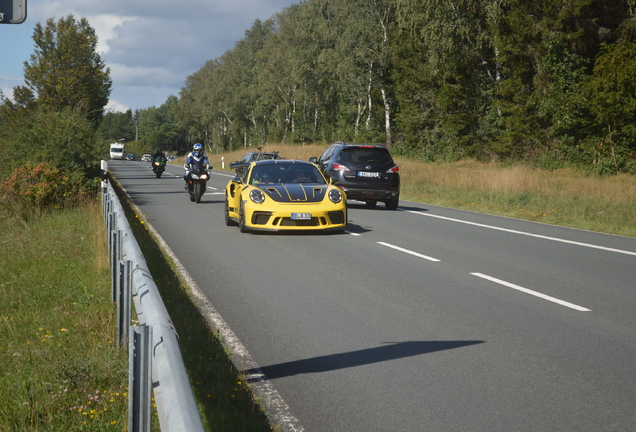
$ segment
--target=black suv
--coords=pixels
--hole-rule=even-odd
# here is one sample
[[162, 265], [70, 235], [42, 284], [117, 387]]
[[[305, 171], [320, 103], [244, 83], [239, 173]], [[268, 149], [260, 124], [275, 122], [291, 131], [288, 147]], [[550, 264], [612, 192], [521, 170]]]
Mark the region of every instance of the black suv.
[[394, 162], [388, 149], [381, 145], [346, 144], [342, 142], [335, 142], [317, 159], [313, 156], [310, 161], [316, 163], [326, 178], [346, 192], [347, 199], [364, 201], [368, 207], [375, 207], [378, 201], [384, 202], [387, 209], [394, 210], [398, 207], [400, 188], [399, 168]]

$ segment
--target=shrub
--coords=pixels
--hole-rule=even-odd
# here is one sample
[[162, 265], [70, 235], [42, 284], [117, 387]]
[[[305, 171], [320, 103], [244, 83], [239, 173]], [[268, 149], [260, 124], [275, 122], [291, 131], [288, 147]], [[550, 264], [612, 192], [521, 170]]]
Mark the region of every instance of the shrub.
[[26, 220], [34, 216], [39, 215], [53, 208], [61, 208], [70, 203], [75, 188], [66, 174], [46, 163], [33, 164], [28, 162], [23, 167], [15, 169], [12, 174], [0, 183], [0, 194], [5, 205], [1, 209], [8, 217], [15, 217]]

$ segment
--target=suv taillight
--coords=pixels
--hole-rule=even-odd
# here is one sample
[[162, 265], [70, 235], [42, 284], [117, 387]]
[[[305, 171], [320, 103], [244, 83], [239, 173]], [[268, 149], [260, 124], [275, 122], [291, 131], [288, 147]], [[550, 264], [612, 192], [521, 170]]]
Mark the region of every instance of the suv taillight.
[[396, 165], [394, 166], [385, 172], [390, 174], [399, 172], [399, 167]]
[[344, 172], [348, 172], [350, 171], [348, 167], [347, 166], [336, 163], [334, 163], [333, 166], [333, 170], [336, 171]]

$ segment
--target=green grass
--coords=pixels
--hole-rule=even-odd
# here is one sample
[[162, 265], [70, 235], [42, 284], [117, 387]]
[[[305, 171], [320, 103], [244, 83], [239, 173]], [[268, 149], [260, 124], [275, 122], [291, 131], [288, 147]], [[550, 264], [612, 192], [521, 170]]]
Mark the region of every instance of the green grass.
[[116, 309], [110, 301], [110, 275], [100, 211], [91, 205], [85, 208], [60, 212], [33, 219], [28, 223], [0, 219], [0, 320], [0, 361], [1, 367], [0, 392], [0, 431], [121, 431], [127, 428], [128, 355], [116, 346]]
[[[116, 345], [116, 306], [111, 303], [110, 269], [100, 204], [92, 203], [78, 209], [66, 210], [31, 219], [28, 223], [5, 219], [0, 220], [0, 308], [2, 322], [0, 326], [0, 432], [51, 431], [126, 431], [128, 419], [128, 353]], [[272, 431], [270, 425], [241, 376], [232, 365], [222, 344], [200, 315], [183, 284], [139, 217], [122, 201], [128, 212], [128, 218], [180, 337], [180, 347], [205, 429], [209, 431], [246, 432]], [[158, 430], [158, 418], [153, 415], [153, 430]]]

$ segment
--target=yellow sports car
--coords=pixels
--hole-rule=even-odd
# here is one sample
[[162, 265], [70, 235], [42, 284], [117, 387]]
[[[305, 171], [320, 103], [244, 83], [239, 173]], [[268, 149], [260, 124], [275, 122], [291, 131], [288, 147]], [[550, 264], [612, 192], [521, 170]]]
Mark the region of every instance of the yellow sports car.
[[229, 166], [238, 173], [226, 186], [225, 215], [226, 226], [238, 225], [241, 232], [262, 230], [267, 231], [292, 230], [321, 230], [344, 231], [347, 221], [346, 196], [338, 187], [327, 183], [317, 166], [310, 162], [295, 160], [279, 160], [275, 159], [244, 163], [234, 163]]

